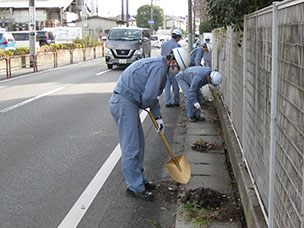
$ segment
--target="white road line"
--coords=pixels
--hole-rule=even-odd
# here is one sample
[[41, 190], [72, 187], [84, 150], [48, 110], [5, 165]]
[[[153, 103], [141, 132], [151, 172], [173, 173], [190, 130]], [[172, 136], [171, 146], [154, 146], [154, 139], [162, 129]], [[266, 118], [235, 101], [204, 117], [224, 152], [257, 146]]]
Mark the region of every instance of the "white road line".
[[110, 71], [112, 70], [109, 70], [111, 69], [107, 70], [97, 73], [96, 75], [101, 75]]
[[45, 93], [39, 95], [24, 101], [17, 104], [11, 106], [4, 109], [0, 110], [0, 113], [5, 113], [17, 108], [33, 101], [43, 97], [59, 91], [65, 88], [66, 87], [60, 87], [58, 88]]
[[[59, 228], [76, 228], [88, 209], [102, 187], [111, 173], [114, 168], [119, 160], [121, 156], [121, 151], [119, 143], [105, 162], [92, 180], [79, 198], [65, 217], [58, 227]], [[147, 112], [143, 111], [140, 113], [141, 122], [143, 122], [147, 116]]]

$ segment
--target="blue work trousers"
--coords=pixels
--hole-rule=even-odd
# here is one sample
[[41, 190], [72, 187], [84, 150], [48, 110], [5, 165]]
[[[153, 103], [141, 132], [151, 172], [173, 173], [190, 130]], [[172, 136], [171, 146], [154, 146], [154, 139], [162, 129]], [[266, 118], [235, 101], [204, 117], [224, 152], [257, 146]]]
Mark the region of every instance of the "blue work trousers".
[[171, 104], [171, 86], [172, 84], [174, 96], [173, 103], [174, 104], [179, 104], [180, 100], [179, 90], [179, 86], [176, 80], [175, 75], [167, 75], [167, 78], [165, 87], [164, 98], [165, 104]]
[[142, 192], [146, 190], [144, 184], [148, 182], [147, 178], [144, 174], [144, 150], [145, 146], [144, 135], [142, 125], [140, 119], [139, 112], [140, 110], [138, 106], [122, 96], [118, 94], [113, 94], [110, 103], [111, 101], [110, 107], [112, 115], [118, 128], [120, 145], [122, 153], [122, 168], [123, 174], [125, 178], [129, 189], [135, 192]]
[[[195, 108], [193, 99], [191, 99], [189, 92], [190, 85], [189, 85], [187, 81], [180, 79], [182, 80], [178, 80], [178, 82], [181, 87], [183, 92], [186, 99], [186, 106], [187, 116], [191, 118], [196, 117], [194, 116], [199, 117], [201, 112], [200, 110]], [[196, 91], [196, 98], [200, 105], [202, 106], [202, 94], [200, 90], [200, 88], [199, 87]]]

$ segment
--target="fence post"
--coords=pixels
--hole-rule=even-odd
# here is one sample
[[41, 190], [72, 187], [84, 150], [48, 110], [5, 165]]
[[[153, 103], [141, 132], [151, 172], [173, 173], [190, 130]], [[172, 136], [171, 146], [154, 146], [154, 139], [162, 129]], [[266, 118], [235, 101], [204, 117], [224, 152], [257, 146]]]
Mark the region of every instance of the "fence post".
[[[234, 125], [234, 117], [233, 100], [233, 92], [234, 94], [233, 87], [233, 55], [230, 53], [233, 53], [233, 44], [232, 39], [233, 35], [232, 32], [230, 33], [231, 35], [229, 36], [229, 32], [230, 30], [227, 29], [226, 32], [227, 47], [230, 48], [232, 48], [226, 52], [227, 55], [230, 60], [229, 63], [229, 67], [228, 71], [230, 76], [230, 110], [231, 120]], [[229, 55], [231, 56], [228, 56]]]
[[86, 48], [83, 48], [83, 61], [86, 61]]
[[37, 54], [35, 55], [33, 55], [33, 68], [34, 72], [38, 72], [38, 59]]
[[270, 137], [270, 150], [269, 173], [269, 202], [268, 215], [269, 213], [268, 222], [268, 227], [273, 228], [274, 220], [274, 198], [275, 170], [275, 166], [276, 144], [276, 127], [277, 95], [277, 82], [278, 74], [277, 76], [278, 44], [278, 2], [273, 2], [273, 6], [272, 31], [272, 67], [271, 90], [271, 114]]
[[70, 64], [73, 64], [73, 49], [71, 49], [70, 52]]
[[12, 57], [9, 57], [8, 62], [8, 78], [11, 78], [11, 61]]
[[247, 112], [246, 105], [246, 93], [247, 71], [247, 18], [245, 14], [244, 19], [244, 29], [243, 52], [243, 114], [242, 133], [242, 146], [243, 148], [242, 157], [243, 163], [245, 160], [245, 156], [247, 147], [246, 142], [246, 110]]
[[102, 44], [102, 57], [106, 56], [104, 54], [104, 41]]
[[8, 80], [9, 78], [9, 68], [7, 67], [9, 67], [8, 63], [8, 59], [6, 58], [5, 57], [6, 65], [6, 75]]
[[259, 34], [258, 30], [259, 26], [259, 18], [258, 14], [256, 14], [255, 19], [255, 51], [255, 69], [254, 73], [255, 77], [254, 84], [255, 82], [254, 95], [254, 123], [255, 121], [253, 132], [254, 130], [254, 151], [257, 151], [258, 139], [258, 124], [259, 120], [258, 116], [259, 112], [258, 101], [258, 90], [259, 92], [258, 83], [258, 77], [260, 77], [259, 70], [259, 66], [258, 61], [260, 52], [257, 50], [259, 50], [259, 46], [258, 41], [259, 43], [259, 38], [258, 34]]
[[[304, 228], [304, 181], [302, 178], [302, 205], [301, 220], [301, 228]], [[303, 179], [304, 177], [304, 168], [303, 170]], [[304, 166], [304, 159], [303, 161], [303, 168]]]

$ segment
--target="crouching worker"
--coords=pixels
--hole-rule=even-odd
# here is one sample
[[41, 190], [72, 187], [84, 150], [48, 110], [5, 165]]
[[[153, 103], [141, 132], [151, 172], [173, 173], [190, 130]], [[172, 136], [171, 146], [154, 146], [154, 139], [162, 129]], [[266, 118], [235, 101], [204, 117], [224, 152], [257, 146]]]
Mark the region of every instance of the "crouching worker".
[[202, 95], [200, 88], [209, 83], [215, 87], [222, 82], [222, 76], [219, 72], [213, 71], [208, 67], [195, 66], [193, 67], [186, 68], [184, 72], [180, 72], [175, 76], [178, 82], [181, 87], [186, 98], [186, 108], [188, 120], [191, 122], [204, 121], [206, 117], [201, 117]]
[[190, 65], [190, 57], [189, 52], [181, 48], [175, 48], [169, 55], [152, 58], [141, 59], [135, 62], [123, 71], [114, 89], [114, 92], [110, 100], [110, 107], [112, 115], [118, 128], [119, 138], [122, 155], [122, 171], [128, 187], [126, 192], [128, 196], [132, 196], [146, 200], [153, 200], [153, 195], [151, 191], [155, 188], [155, 184], [149, 181], [144, 172], [144, 152], [145, 146], [143, 129], [141, 123], [139, 113], [140, 109], [150, 108], [158, 124], [158, 130], [162, 130], [164, 126], [160, 110], [160, 106], [158, 98], [161, 94], [165, 86], [167, 75], [175, 72], [175, 75], [179, 70], [183, 70]]
[[[205, 53], [211, 53], [212, 48], [211, 44], [204, 43], [201, 47], [193, 49], [190, 53], [191, 58], [191, 62], [190, 67], [195, 66], [202, 66], [201, 62], [204, 57], [204, 56], [208, 55]], [[207, 66], [211, 67], [211, 64]], [[206, 60], [205, 63], [206, 64], [207, 64]]]

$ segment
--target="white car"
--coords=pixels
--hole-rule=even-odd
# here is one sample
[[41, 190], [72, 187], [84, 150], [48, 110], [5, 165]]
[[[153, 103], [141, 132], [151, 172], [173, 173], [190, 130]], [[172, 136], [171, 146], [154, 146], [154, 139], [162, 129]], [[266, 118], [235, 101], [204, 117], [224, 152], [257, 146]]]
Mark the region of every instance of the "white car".
[[159, 37], [155, 35], [152, 35], [151, 38], [151, 45], [152, 47], [161, 48], [161, 43]]

